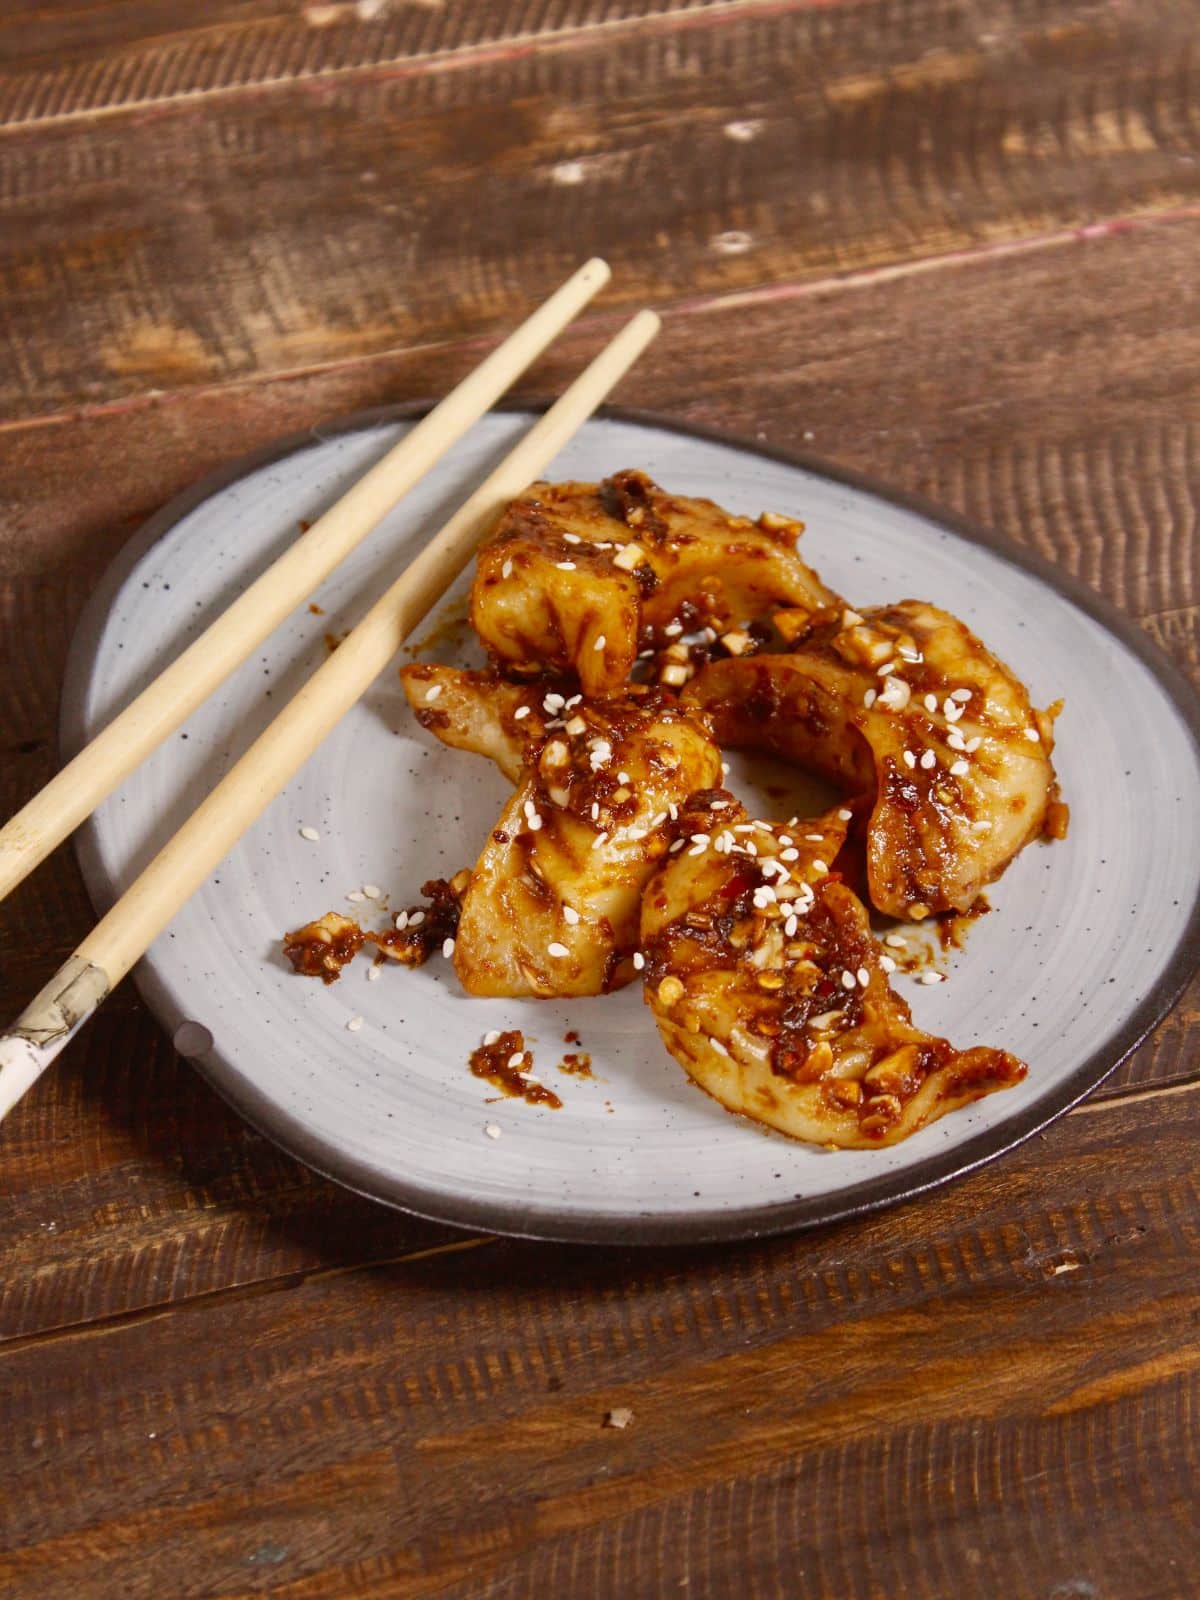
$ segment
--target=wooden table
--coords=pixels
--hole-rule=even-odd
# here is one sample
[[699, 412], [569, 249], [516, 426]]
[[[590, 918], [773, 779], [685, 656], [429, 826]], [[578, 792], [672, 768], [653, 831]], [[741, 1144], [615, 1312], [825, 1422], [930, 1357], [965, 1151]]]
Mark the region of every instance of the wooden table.
[[[0, 19], [0, 392], [0, 811], [8, 814], [53, 771], [57, 690], [72, 622], [98, 574], [145, 515], [211, 468], [277, 436], [377, 403], [440, 394], [581, 257], [601, 251], [617, 271], [611, 292], [524, 386], [549, 394], [636, 303], [659, 305], [667, 328], [619, 398], [817, 452], [963, 510], [1051, 557], [1126, 609], [1193, 675], [1200, 658], [1200, 180], [1195, 7], [1186, 0], [535, 0], [9, 0]], [[174, 1054], [127, 986], [0, 1132], [0, 1593], [7, 1597], [601, 1597], [983, 1597], [987, 1600], [1150, 1600], [1200, 1591], [1200, 1276], [1198, 997], [1195, 985], [1170, 1019], [1077, 1111], [994, 1166], [927, 1198], [860, 1221], [748, 1247], [646, 1253], [540, 1247], [469, 1237], [380, 1209], [314, 1177], [243, 1126]], [[12, 1013], [65, 955], [90, 919], [74, 860], [65, 848], [0, 910], [0, 1004]], [[634, 1411], [623, 1432], [601, 1425], [612, 1406]]]

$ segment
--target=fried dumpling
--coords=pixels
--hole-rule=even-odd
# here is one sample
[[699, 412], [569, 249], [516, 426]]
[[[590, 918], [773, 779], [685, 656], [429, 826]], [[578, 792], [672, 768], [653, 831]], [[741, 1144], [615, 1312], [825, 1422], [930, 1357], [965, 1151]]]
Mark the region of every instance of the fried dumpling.
[[[403, 669], [404, 689], [428, 728], [448, 744], [486, 754], [518, 782], [470, 875], [462, 900], [453, 959], [463, 987], [472, 995], [545, 997], [601, 994], [630, 981], [638, 938], [641, 895], [656, 863], [669, 847], [671, 820], [691, 794], [720, 780], [721, 759], [702, 714], [689, 714], [658, 692], [635, 688], [600, 704], [541, 685], [515, 689], [490, 675], [422, 665]], [[427, 693], [436, 683], [443, 687], [431, 704]]]
[[1054, 709], [1037, 712], [1018, 678], [957, 618], [925, 602], [908, 600], [860, 614], [840, 609], [817, 616], [789, 653], [719, 661], [708, 666], [684, 692], [685, 702], [708, 711], [721, 744], [769, 750], [826, 777], [850, 794], [869, 797], [865, 865], [871, 902], [884, 913], [918, 920], [933, 913], [969, 910], [984, 886], [1000, 875], [1024, 845], [1044, 832], [1062, 834], [1066, 809], [1058, 802], [1052, 757]]
[[957, 1107], [1022, 1080], [1026, 1067], [1008, 1052], [982, 1047], [962, 1051], [914, 1026], [907, 1004], [892, 990], [887, 976], [892, 964], [872, 939], [866, 910], [834, 866], [850, 818], [845, 809], [791, 824], [752, 823], [731, 796], [719, 791], [696, 797], [678, 825], [686, 843], [657, 869], [645, 893], [642, 916], [645, 993], [666, 1046], [694, 1080], [726, 1107], [809, 1143], [842, 1148], [873, 1148], [897, 1142]]
[[[717, 636], [762, 618], [777, 607], [820, 607], [837, 599], [795, 551], [802, 524], [767, 514], [755, 521], [725, 512], [712, 501], [669, 495], [641, 472], [625, 471], [599, 483], [537, 483], [510, 504], [479, 553], [471, 597], [471, 622], [496, 662], [507, 671], [523, 674], [574, 673], [587, 696], [611, 694], [626, 682], [645, 639], [668, 646], [678, 633], [706, 626]], [[665, 681], [678, 685], [690, 674], [680, 665]]]

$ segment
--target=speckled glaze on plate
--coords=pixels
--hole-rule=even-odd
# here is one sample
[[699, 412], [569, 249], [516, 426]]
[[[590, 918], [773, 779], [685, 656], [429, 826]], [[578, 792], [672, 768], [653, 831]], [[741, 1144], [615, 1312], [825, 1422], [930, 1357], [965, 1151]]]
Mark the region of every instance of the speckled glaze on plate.
[[[649, 1243], [755, 1236], [827, 1220], [914, 1194], [1012, 1147], [1094, 1087], [1166, 1011], [1194, 967], [1200, 942], [1200, 718], [1190, 690], [1139, 630], [1048, 565], [946, 515], [820, 465], [645, 416], [612, 412], [585, 427], [548, 475], [589, 479], [636, 465], [673, 490], [711, 496], [736, 512], [783, 511], [806, 521], [805, 556], [855, 604], [918, 596], [954, 610], [1024, 676], [1038, 705], [1064, 697], [1056, 760], [1073, 821], [1065, 844], [1032, 846], [989, 894], [995, 909], [946, 963], [951, 981], [933, 988], [898, 979], [919, 1023], [956, 1041], [1001, 1044], [1030, 1061], [1029, 1078], [885, 1151], [832, 1153], [805, 1147], [730, 1116], [693, 1086], [663, 1048], [638, 990], [572, 1004], [468, 1000], [441, 958], [415, 974], [389, 967], [370, 983], [362, 960], [331, 987], [295, 977], [280, 956], [279, 935], [370, 883], [402, 906], [426, 879], [471, 863], [507, 789], [489, 763], [439, 746], [411, 720], [393, 670], [381, 678], [152, 948], [135, 973], [140, 990], [184, 1054], [245, 1117], [304, 1162], [358, 1191], [436, 1219], [523, 1236]], [[214, 477], [163, 510], [122, 553], [97, 593], [76, 635], [64, 698], [63, 748], [74, 751], [290, 540], [391, 444], [408, 422], [394, 410], [281, 444]], [[526, 413], [500, 411], [488, 417], [316, 595], [321, 614], [302, 609], [110, 800], [78, 838], [92, 898], [105, 907], [325, 655], [325, 633], [343, 631], [529, 423]], [[468, 1054], [492, 1027], [523, 1028], [541, 1074], [565, 1102], [557, 1111], [502, 1098], [467, 1070]], [[812, 791], [758, 787], [735, 766], [734, 784], [762, 816], [788, 816]], [[424, 655], [475, 660], [463, 628], [441, 626]], [[556, 1072], [572, 1028], [593, 1060], [593, 1079]]]

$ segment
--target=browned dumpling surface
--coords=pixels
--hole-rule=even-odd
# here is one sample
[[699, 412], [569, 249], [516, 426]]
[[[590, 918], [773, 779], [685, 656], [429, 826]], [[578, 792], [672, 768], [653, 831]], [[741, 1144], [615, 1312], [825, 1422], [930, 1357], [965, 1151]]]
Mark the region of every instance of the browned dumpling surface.
[[925, 602], [908, 600], [858, 614], [839, 607], [820, 615], [789, 653], [713, 662], [684, 691], [685, 702], [709, 711], [718, 740], [724, 745], [765, 749], [786, 757], [871, 800], [866, 852], [870, 898], [879, 911], [915, 919], [946, 911], [965, 911], [1028, 842], [1044, 832], [1062, 833], [1066, 810], [1057, 800], [1052, 754], [1054, 710], [1035, 711], [1020, 680], [958, 618]]
[[1022, 1080], [1027, 1068], [1007, 1051], [981, 1047], [961, 1051], [914, 1026], [907, 1004], [891, 989], [887, 974], [892, 964], [872, 939], [865, 907], [841, 880], [835, 864], [850, 816], [843, 810], [785, 825], [751, 821], [732, 797], [721, 791], [697, 797], [681, 820], [682, 843], [656, 871], [645, 893], [641, 922], [646, 997], [667, 1047], [693, 1079], [726, 1107], [809, 1143], [844, 1148], [872, 1148], [897, 1142], [957, 1107]]
[[[711, 501], [668, 494], [640, 472], [625, 471], [599, 483], [537, 483], [509, 506], [479, 554], [471, 596], [471, 622], [496, 662], [511, 673], [574, 673], [587, 696], [610, 694], [626, 682], [644, 640], [671, 648], [672, 638], [702, 627], [740, 641], [742, 625], [762, 619], [777, 607], [819, 607], [836, 599], [795, 551], [802, 524], [766, 513], [756, 521], [728, 513]], [[679, 663], [665, 681], [685, 682], [687, 667]]]

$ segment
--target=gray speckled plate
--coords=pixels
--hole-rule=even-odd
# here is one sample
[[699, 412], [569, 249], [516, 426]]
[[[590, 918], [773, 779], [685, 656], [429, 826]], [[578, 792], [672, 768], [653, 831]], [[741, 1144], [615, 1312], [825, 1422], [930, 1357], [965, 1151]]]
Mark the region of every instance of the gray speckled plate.
[[[921, 1024], [956, 1041], [1003, 1044], [1031, 1063], [1026, 1083], [947, 1118], [893, 1150], [827, 1154], [732, 1118], [695, 1088], [664, 1050], [637, 990], [572, 1004], [468, 1000], [442, 959], [413, 974], [390, 967], [371, 983], [363, 960], [331, 988], [295, 977], [279, 956], [280, 933], [373, 883], [402, 905], [429, 875], [447, 875], [473, 859], [507, 789], [488, 763], [441, 747], [413, 723], [392, 671], [378, 682], [153, 947], [135, 975], [146, 1000], [207, 1079], [252, 1122], [311, 1166], [369, 1195], [435, 1218], [509, 1233], [573, 1239], [652, 1242], [746, 1236], [795, 1227], [907, 1196], [1002, 1152], [1095, 1086], [1167, 1009], [1194, 965], [1200, 940], [1200, 761], [1194, 698], [1141, 632], [1044, 564], [955, 521], [818, 466], [642, 417], [614, 413], [585, 427], [550, 474], [588, 479], [634, 464], [683, 493], [710, 495], [735, 511], [781, 510], [806, 520], [805, 553], [835, 587], [863, 604], [916, 595], [956, 611], [1026, 677], [1038, 705], [1064, 696], [1056, 759], [1073, 820], [1066, 843], [1030, 847], [990, 895], [995, 906], [949, 963], [950, 981], [934, 989], [899, 980]], [[406, 423], [396, 411], [284, 444], [217, 477], [163, 511], [125, 551], [98, 592], [75, 641], [64, 704], [64, 746], [75, 749], [325, 506], [389, 446]], [[324, 615], [302, 610], [99, 811], [79, 841], [92, 896], [106, 905], [325, 654], [324, 633], [344, 628], [528, 424], [520, 412], [488, 417], [316, 596]], [[468, 1055], [488, 1028], [520, 1026], [565, 1105], [556, 1112], [502, 1099], [467, 1070]], [[556, 1073], [566, 1030], [578, 1030], [595, 1066], [591, 1081]], [[759, 815], [787, 816], [792, 805], [734, 771]], [[442, 628], [430, 653], [466, 660], [463, 629]]]

